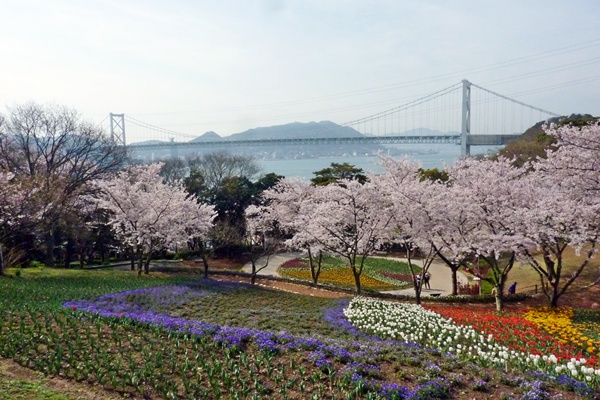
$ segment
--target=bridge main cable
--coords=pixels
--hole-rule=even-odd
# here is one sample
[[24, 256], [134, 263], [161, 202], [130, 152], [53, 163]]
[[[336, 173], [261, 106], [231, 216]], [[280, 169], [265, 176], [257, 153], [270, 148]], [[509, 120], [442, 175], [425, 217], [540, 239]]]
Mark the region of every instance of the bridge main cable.
[[531, 109], [537, 111], [550, 115], [557, 117], [560, 117], [561, 115], [553, 112], [536, 107], [522, 102], [508, 97], [504, 95], [497, 93], [485, 88], [471, 82], [470, 83], [471, 85], [481, 90], [509, 101]]
[[461, 83], [455, 84], [446, 88], [420, 98], [404, 104], [372, 115], [348, 122], [340, 125], [343, 126], [353, 126], [358, 124], [375, 120], [379, 118], [384, 117], [403, 110], [419, 105], [436, 98], [447, 94], [462, 87], [462, 81]]

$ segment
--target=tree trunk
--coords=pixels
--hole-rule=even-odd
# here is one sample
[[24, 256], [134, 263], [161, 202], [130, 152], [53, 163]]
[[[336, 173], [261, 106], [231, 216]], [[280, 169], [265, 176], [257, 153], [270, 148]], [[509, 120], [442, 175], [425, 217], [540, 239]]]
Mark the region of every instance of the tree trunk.
[[[410, 243], [405, 243], [406, 251], [406, 256], [411, 274], [413, 287], [415, 291], [415, 300], [417, 305], [421, 305], [421, 290], [422, 276], [418, 283], [417, 283], [415, 271], [412, 260], [413, 259], [412, 254], [410, 250]], [[421, 270], [420, 274], [423, 274], [425, 271]]]
[[202, 260], [204, 268], [204, 273], [203, 275], [206, 280], [208, 278], [208, 274], [209, 268], [208, 259], [207, 255], [203, 252], [202, 253]]
[[0, 276], [4, 276], [5, 275], [4, 270], [4, 248], [1, 243], [0, 246]]
[[54, 239], [54, 234], [53, 230], [50, 230], [46, 238], [45, 261], [46, 266], [50, 267], [54, 267], [55, 258], [54, 255], [54, 250], [55, 244]]
[[550, 305], [551, 308], [557, 308], [558, 306], [558, 301], [559, 297], [554, 293], [551, 300]]
[[452, 275], [452, 296], [457, 296], [458, 294], [458, 290], [457, 273], [458, 269], [452, 268], [451, 267]]
[[558, 305], [558, 301], [560, 297], [560, 289], [559, 291], [560, 282], [558, 276], [554, 281], [555, 282], [551, 282], [551, 291], [553, 291], [546, 296], [549, 298], [550, 307], [555, 309]]
[[503, 292], [503, 286], [501, 285], [497, 285], [494, 287], [496, 291], [495, 296], [496, 311], [500, 313], [501, 312], [503, 311], [503, 295], [502, 290]]
[[313, 259], [310, 248], [309, 247], [308, 251], [310, 267], [311, 271], [311, 275], [313, 282], [313, 286], [317, 286], [318, 280], [320, 273], [322, 262], [322, 251], [319, 251], [317, 266], [315, 269], [315, 267]]
[[67, 242], [65, 252], [64, 264], [64, 268], [70, 268], [70, 265], [73, 257], [75, 244], [70, 234], [67, 239]]
[[358, 273], [358, 272], [354, 266], [352, 269], [354, 277], [356, 287], [356, 291], [357, 295], [360, 295], [361, 293], [361, 288], [360, 275], [362, 274]]
[[434, 249], [438, 255], [451, 270], [453, 275], [451, 276], [452, 282], [452, 295], [454, 296], [458, 295], [458, 282], [457, 273], [460, 268], [463, 264], [464, 260], [458, 263], [452, 261], [441, 253], [438, 248], [434, 246]]
[[256, 281], [256, 274], [257, 276], [255, 261], [253, 258], [251, 261], [252, 265], [251, 282], [252, 285], [255, 285]]
[[144, 268], [144, 274], [149, 274], [150, 270], [149, 269], [150, 263], [152, 258], [150, 254], [146, 260], [145, 259]]
[[[423, 278], [420, 279], [417, 284], [417, 280], [413, 278], [413, 284], [415, 292], [415, 301], [417, 305], [421, 305], [421, 297], [423, 281]], [[423, 271], [421, 271], [421, 274], [423, 274]]]
[[418, 291], [416, 291], [415, 299], [415, 303], [418, 305], [421, 305], [421, 293], [419, 289]]
[[133, 248], [129, 248], [129, 252], [130, 260], [131, 271], [135, 271], [135, 267], [136, 253]]
[[500, 313], [503, 311], [503, 305], [502, 296], [498, 295], [495, 296], [496, 311]]
[[142, 273], [144, 260], [143, 259], [143, 254], [140, 252], [138, 256], [138, 276], [142, 277], [141, 276]]

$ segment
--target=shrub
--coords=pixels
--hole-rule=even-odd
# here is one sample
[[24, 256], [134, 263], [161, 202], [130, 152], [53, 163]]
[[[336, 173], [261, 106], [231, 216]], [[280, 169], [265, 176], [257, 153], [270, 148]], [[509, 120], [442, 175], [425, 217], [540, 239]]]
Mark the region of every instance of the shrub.
[[33, 260], [35, 261], [31, 261], [30, 266], [30, 267], [43, 269], [45, 266], [45, 264], [39, 261]]

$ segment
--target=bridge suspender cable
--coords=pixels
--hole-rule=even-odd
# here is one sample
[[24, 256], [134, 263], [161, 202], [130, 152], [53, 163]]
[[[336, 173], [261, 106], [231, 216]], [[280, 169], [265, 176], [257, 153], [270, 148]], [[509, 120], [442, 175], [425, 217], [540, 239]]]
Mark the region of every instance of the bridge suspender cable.
[[435, 98], [439, 97], [456, 90], [462, 87], [462, 82], [454, 85], [429, 95], [393, 108], [374, 114], [370, 116], [358, 119], [342, 124], [340, 125], [347, 126], [354, 126], [363, 122], [375, 120], [400, 111], [405, 110], [411, 107], [422, 104]]
[[471, 83], [471, 85], [483, 91], [487, 92], [496, 96], [512, 102], [531, 109], [550, 115], [557, 117], [561, 116], [560, 115], [531, 105], [521, 102], [500, 94], [484, 88], [480, 86], [473, 83]]

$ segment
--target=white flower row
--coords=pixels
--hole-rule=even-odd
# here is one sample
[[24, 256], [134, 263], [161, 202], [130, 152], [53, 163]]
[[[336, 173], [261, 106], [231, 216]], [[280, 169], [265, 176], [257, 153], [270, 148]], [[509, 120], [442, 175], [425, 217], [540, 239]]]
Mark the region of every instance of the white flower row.
[[382, 338], [416, 343], [425, 348], [436, 348], [443, 352], [450, 352], [460, 357], [472, 360], [484, 366], [496, 365], [506, 368], [535, 369], [554, 374], [567, 374], [577, 379], [600, 385], [600, 370], [585, 366], [586, 359], [571, 359], [567, 364], [559, 364], [558, 359], [553, 354], [541, 356], [512, 350], [494, 341], [492, 335], [486, 336], [469, 326], [461, 326], [449, 319], [415, 304], [407, 304], [362, 297], [355, 297], [344, 311], [346, 319], [359, 329], [367, 333], [376, 335]]

